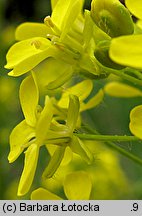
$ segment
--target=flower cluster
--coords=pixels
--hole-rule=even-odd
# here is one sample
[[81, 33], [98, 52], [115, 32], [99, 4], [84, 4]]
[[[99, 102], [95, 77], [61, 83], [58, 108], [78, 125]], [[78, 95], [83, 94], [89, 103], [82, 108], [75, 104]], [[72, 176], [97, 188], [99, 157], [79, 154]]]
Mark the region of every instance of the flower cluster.
[[[92, 0], [91, 7], [91, 11], [86, 10], [83, 12], [84, 0], [55, 0], [51, 0], [52, 10], [52, 15], [45, 17], [44, 23], [23, 23], [17, 28], [15, 33], [17, 42], [10, 48], [6, 56], [7, 60], [6, 68], [11, 70], [8, 75], [16, 77], [26, 74], [26, 78], [22, 81], [19, 92], [20, 102], [24, 116], [24, 120], [17, 125], [10, 134], [10, 152], [8, 158], [10, 163], [14, 162], [24, 150], [25, 156], [24, 168], [19, 182], [18, 193], [19, 196], [25, 195], [30, 189], [34, 178], [38, 161], [40, 149], [45, 146], [50, 154], [50, 160], [42, 175], [43, 179], [51, 179], [63, 161], [71, 160], [73, 154], [77, 154], [88, 164], [94, 163], [94, 156], [92, 152], [78, 135], [83, 123], [81, 113], [98, 105], [103, 101], [104, 93], [114, 97], [133, 97], [142, 96], [142, 91], [135, 87], [114, 81], [107, 84], [94, 95], [90, 96], [93, 89], [93, 80], [104, 79], [108, 77], [111, 73], [134, 83], [142, 85], [141, 62], [142, 55], [141, 48], [142, 39], [141, 20], [134, 24], [129, 10], [142, 20], [142, 13], [139, 7], [139, 1], [126, 0], [126, 5], [128, 9], [117, 0]], [[72, 196], [69, 181], [75, 189], [73, 178], [76, 178], [77, 183], [84, 179], [81, 185], [75, 187], [81, 187], [80, 192], [88, 185], [87, 190], [82, 194], [78, 194], [77, 199], [89, 199], [92, 187], [92, 184], [88, 176], [85, 172], [81, 171], [77, 173], [67, 175], [64, 185], [64, 190], [67, 198], [72, 199]], [[141, 131], [142, 127], [141, 120], [142, 106], [140, 106], [131, 111], [131, 118], [130, 129], [132, 133], [141, 139], [142, 138]], [[41, 188], [32, 193], [32, 199], [39, 198], [39, 193], [42, 198], [60, 199], [60, 198]], [[81, 81], [72, 82], [74, 77], [80, 77]]]

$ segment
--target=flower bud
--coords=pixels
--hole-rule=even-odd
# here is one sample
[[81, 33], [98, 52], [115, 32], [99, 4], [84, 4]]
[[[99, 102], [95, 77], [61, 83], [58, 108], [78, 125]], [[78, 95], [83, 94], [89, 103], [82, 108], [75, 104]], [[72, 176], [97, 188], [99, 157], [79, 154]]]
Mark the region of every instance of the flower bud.
[[134, 29], [133, 22], [130, 14], [123, 4], [122, 4], [117, 0], [92, 0], [91, 7], [91, 16], [93, 20], [99, 28], [100, 28], [105, 32], [112, 37], [116, 37], [122, 35], [128, 35], [133, 33]]

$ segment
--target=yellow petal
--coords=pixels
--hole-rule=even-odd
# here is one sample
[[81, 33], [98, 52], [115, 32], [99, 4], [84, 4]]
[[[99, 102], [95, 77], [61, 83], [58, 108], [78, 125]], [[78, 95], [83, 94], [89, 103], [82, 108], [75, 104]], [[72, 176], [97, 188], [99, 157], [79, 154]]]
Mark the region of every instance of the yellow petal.
[[34, 132], [33, 128], [29, 127], [26, 122], [25, 120], [23, 121], [16, 126], [11, 133], [10, 138], [10, 152], [8, 156], [8, 159], [10, 163], [11, 163], [17, 159], [24, 149], [26, 144], [27, 144], [29, 140], [35, 136], [35, 132]]
[[92, 183], [90, 178], [88, 174], [86, 172], [82, 171], [76, 171], [78, 172], [74, 172], [67, 175], [64, 182], [64, 191], [66, 195], [69, 200], [89, 200], [90, 195], [92, 187]]
[[35, 190], [34, 190], [31, 195], [31, 200], [61, 200], [63, 199], [58, 196], [43, 188], [39, 188]]
[[9, 50], [6, 57], [7, 59], [7, 65], [5, 65], [5, 68], [9, 69], [13, 69], [14, 70], [10, 72], [9, 75], [14, 76], [19, 76], [29, 71], [37, 65], [46, 58], [51, 56], [54, 55], [56, 49], [52, 46], [51, 45], [50, 41], [45, 38], [37, 37], [35, 38], [29, 39], [21, 41], [13, 45]]
[[62, 40], [66, 34], [70, 29], [73, 24], [73, 23], [77, 17], [81, 12], [83, 6], [84, 0], [75, 0], [77, 1], [71, 0], [67, 0], [69, 1], [63, 0], [61, 0], [57, 2], [52, 13], [52, 17], [51, 15], [52, 20], [62, 32], [61, 36]]
[[51, 0], [51, 2], [52, 10], [53, 10], [59, 0]]
[[26, 22], [24, 23], [23, 23], [17, 27], [15, 34], [16, 40], [24, 40], [35, 37], [42, 37], [47, 38], [47, 34], [53, 34], [52, 29], [45, 25], [46, 24], [38, 23]]
[[142, 60], [141, 62], [142, 57], [142, 53], [141, 49], [142, 45], [142, 35], [133, 35], [129, 36], [124, 36], [113, 39], [112, 40], [110, 46], [109, 54], [111, 59], [115, 62], [119, 64], [136, 68], [142, 68]]
[[61, 166], [66, 166], [71, 162], [73, 158], [73, 154], [70, 148], [67, 146], [65, 150], [64, 157], [61, 163]]
[[136, 27], [137, 25], [140, 29], [142, 33], [142, 20], [138, 20], [136, 23]]
[[133, 15], [140, 19], [142, 19], [142, 4], [141, 0], [125, 0], [125, 3], [127, 7]]
[[131, 110], [130, 117], [130, 122], [129, 126], [130, 130], [132, 133], [133, 134], [139, 138], [142, 139], [142, 105], [138, 105], [140, 106], [137, 106], [133, 109]]
[[70, 94], [75, 95], [78, 97], [80, 102], [84, 100], [88, 97], [91, 92], [93, 88], [93, 84], [91, 80], [85, 80], [71, 87], [66, 89], [65, 92], [63, 92], [62, 96], [58, 103], [59, 106], [63, 108], [67, 108], [69, 104], [69, 96]]
[[47, 136], [47, 132], [50, 126], [53, 115], [53, 108], [51, 100], [47, 95], [46, 97], [46, 102], [44, 107], [41, 113], [38, 121], [36, 127], [36, 134], [37, 142], [39, 145], [43, 144], [44, 141]]
[[81, 112], [86, 110], [91, 109], [95, 107], [100, 104], [103, 100], [104, 96], [104, 93], [102, 89], [100, 89], [95, 96], [90, 99], [87, 103], [82, 103], [81, 102], [80, 109]]
[[142, 91], [141, 91], [138, 89], [134, 87], [130, 86], [129, 85], [118, 82], [111, 82], [107, 84], [106, 84], [104, 88], [105, 93], [111, 96], [116, 97], [122, 97], [126, 98], [133, 97], [137, 97], [142, 96]]
[[90, 11], [86, 10], [85, 11], [84, 16], [85, 14], [85, 20], [83, 32], [84, 46], [87, 50], [88, 44], [90, 44], [90, 41], [93, 36], [94, 24], [94, 23], [90, 15]]
[[20, 180], [18, 188], [18, 196], [21, 196], [26, 194], [29, 190], [32, 184], [34, 177], [37, 165], [39, 152], [39, 148], [36, 144], [32, 144], [32, 145], [28, 147], [27, 151], [25, 153], [25, 158], [24, 167]]
[[32, 127], [34, 127], [36, 124], [37, 119], [36, 118], [36, 111], [38, 103], [39, 97], [39, 93], [36, 85], [35, 84], [33, 79], [32, 76], [28, 76], [30, 77], [26, 77], [22, 82], [20, 88], [20, 100], [22, 108], [27, 124], [31, 126]]
[[[43, 46], [43, 45], [45, 46], [44, 48], [46, 48], [50, 45], [50, 41], [47, 40], [47, 39], [39, 37], [35, 37], [26, 40], [15, 43], [9, 50], [7, 54], [7, 65], [5, 67], [9, 69], [13, 68], [14, 66], [18, 64], [22, 61], [28, 58], [33, 55], [38, 54], [43, 51]], [[38, 49], [35, 47], [36, 43], [37, 42], [41, 43], [42, 47], [42, 49]]]

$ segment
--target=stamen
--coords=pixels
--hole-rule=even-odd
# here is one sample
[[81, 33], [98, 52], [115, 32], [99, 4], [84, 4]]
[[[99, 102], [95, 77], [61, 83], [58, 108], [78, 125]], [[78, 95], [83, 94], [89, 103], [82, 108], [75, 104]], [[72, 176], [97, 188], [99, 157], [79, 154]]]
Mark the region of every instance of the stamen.
[[31, 45], [34, 45], [36, 49], [39, 49], [41, 46], [42, 44], [39, 40], [35, 40], [31, 42]]
[[59, 41], [59, 37], [55, 35], [49, 34], [47, 34], [47, 38], [51, 40], [53, 43], [57, 41]]
[[54, 24], [50, 16], [46, 16], [44, 19], [44, 24], [50, 28], [52, 28], [52, 30], [55, 34], [56, 35], [60, 36], [61, 33], [59, 29], [56, 25], [55, 22]]
[[54, 28], [54, 23], [52, 21], [50, 16], [46, 16], [44, 19], [44, 23], [49, 27]]

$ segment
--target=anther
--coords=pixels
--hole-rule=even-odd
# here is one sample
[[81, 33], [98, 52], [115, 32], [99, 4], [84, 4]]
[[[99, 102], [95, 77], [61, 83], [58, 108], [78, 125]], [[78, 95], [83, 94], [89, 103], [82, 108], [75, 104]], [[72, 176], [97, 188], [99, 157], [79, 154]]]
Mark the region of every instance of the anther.
[[49, 27], [54, 28], [54, 23], [52, 21], [50, 16], [46, 16], [44, 19], [44, 23]]
[[39, 40], [35, 40], [31, 42], [31, 45], [34, 45], [36, 49], [39, 49], [41, 46], [41, 42]]

